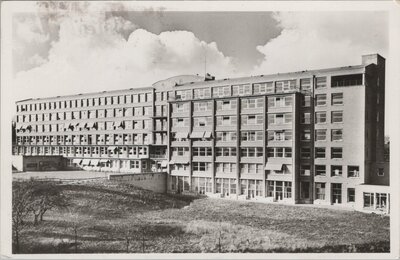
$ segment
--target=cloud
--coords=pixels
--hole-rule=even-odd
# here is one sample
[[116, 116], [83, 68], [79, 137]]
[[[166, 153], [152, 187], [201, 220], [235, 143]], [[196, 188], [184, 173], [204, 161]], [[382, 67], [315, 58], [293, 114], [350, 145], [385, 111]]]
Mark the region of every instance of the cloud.
[[258, 46], [257, 50], [263, 54], [264, 58], [260, 64], [256, 66], [254, 70], [256, 74], [267, 74], [271, 73], [295, 71], [337, 66], [346, 66], [350, 64], [360, 64], [361, 60], [361, 55], [371, 53], [380, 53], [386, 56], [388, 45], [387, 19], [386, 13], [380, 12], [281, 12], [275, 14], [275, 18], [279, 23], [282, 28], [281, 34], [277, 37], [271, 40], [262, 46]]
[[105, 17], [104, 13], [97, 13], [88, 15], [76, 14], [63, 17], [60, 21], [58, 40], [52, 43], [46, 62], [36, 57], [39, 66], [25, 71], [18, 72], [15, 77], [16, 100], [32, 97], [72, 94], [78, 93], [149, 86], [158, 80], [181, 74], [204, 74], [204, 54], [207, 53], [207, 68], [218, 76], [223, 77], [236, 73], [230, 57], [226, 57], [218, 48], [217, 43], [207, 43], [197, 38], [192, 32], [184, 31], [170, 31], [154, 34], [138, 27], [120, 17]]

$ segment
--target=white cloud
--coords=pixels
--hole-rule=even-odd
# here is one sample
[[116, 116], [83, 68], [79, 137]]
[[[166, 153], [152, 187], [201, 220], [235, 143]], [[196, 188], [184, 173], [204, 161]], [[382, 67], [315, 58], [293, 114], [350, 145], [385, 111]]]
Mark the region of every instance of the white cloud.
[[[108, 90], [148, 86], [161, 79], [181, 74], [204, 74], [204, 53], [207, 53], [208, 70], [221, 77], [234, 73], [235, 69], [230, 58], [221, 53], [215, 43], [207, 43], [200, 40], [191, 32], [181, 31], [162, 32], [158, 35], [149, 32], [136, 26], [120, 17], [105, 19], [103, 15], [91, 15], [73, 15], [63, 18], [60, 24], [59, 39], [53, 43], [49, 52], [48, 61], [35, 68], [17, 73], [15, 79], [16, 99], [21, 99], [33, 97], [59, 95]], [[124, 37], [124, 33], [131, 32], [128, 38]]]
[[285, 12], [285, 13], [276, 13], [275, 18], [283, 29], [280, 35], [262, 46], [256, 48], [265, 56], [264, 60], [255, 68], [255, 74], [264, 74], [312, 69], [327, 67], [353, 65], [360, 64], [361, 60], [361, 55], [371, 53], [379, 53], [386, 55], [388, 41], [387, 22], [385, 13], [369, 12], [320, 12], [296, 13]]

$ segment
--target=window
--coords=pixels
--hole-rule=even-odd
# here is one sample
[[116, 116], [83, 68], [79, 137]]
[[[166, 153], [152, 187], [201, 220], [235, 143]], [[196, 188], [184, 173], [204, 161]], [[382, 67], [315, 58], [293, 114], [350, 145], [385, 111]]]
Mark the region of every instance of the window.
[[342, 123], [343, 121], [343, 111], [332, 111], [332, 123]]
[[343, 130], [339, 129], [332, 129], [331, 132], [331, 140], [334, 141], [342, 141], [343, 139]]
[[361, 85], [362, 83], [362, 74], [351, 74], [353, 75], [348, 75], [332, 76], [331, 81], [331, 87], [335, 87], [352, 86]]
[[310, 165], [301, 165], [300, 168], [300, 174], [303, 176], [310, 176]]
[[331, 102], [332, 105], [343, 105], [343, 93], [332, 93], [332, 97]]
[[359, 177], [359, 166], [348, 166], [348, 171], [347, 169], [348, 175], [348, 177]]
[[305, 79], [300, 79], [300, 85], [301, 91], [311, 91], [311, 79], [309, 78], [303, 78]]
[[253, 85], [254, 89], [254, 94], [261, 94], [270, 93], [274, 93], [274, 89], [272, 81], [267, 83], [258, 83]]
[[348, 197], [347, 201], [350, 202], [355, 202], [355, 188], [348, 188], [347, 191], [347, 196], [348, 194], [347, 199]]
[[386, 209], [387, 201], [387, 194], [385, 193], [376, 193], [376, 208], [379, 209]]
[[194, 99], [210, 98], [211, 96], [211, 92], [209, 88], [203, 88], [201, 89], [194, 89]]
[[317, 124], [326, 123], [326, 112], [317, 112], [315, 113], [316, 117], [316, 122]]
[[249, 132], [241, 132], [241, 140], [244, 141], [262, 141], [263, 139], [263, 132], [259, 131], [253, 131]]
[[310, 158], [311, 156], [311, 148], [307, 147], [302, 147], [300, 151], [301, 151], [301, 158]]
[[364, 208], [369, 208], [374, 206], [374, 193], [365, 193], [364, 191], [363, 196], [364, 203], [363, 204]]
[[342, 166], [340, 165], [332, 165], [331, 168], [331, 174], [332, 178], [334, 176], [342, 176]]
[[315, 165], [315, 175], [318, 176], [326, 176], [326, 166], [324, 165]]
[[315, 130], [315, 141], [325, 141], [326, 139], [326, 131], [328, 130], [324, 129], [319, 129]]
[[[247, 84], [243, 85], [238, 85], [232, 86], [232, 94], [233, 96], [240, 95], [238, 96], [247, 95], [251, 95], [252, 93], [252, 86], [250, 84]], [[229, 93], [228, 94], [229, 96]]]
[[316, 89], [325, 88], [326, 88], [327, 84], [326, 86], [327, 81], [326, 77], [316, 77]]
[[338, 204], [342, 203], [342, 185], [339, 183], [332, 183], [332, 202], [336, 204]]
[[327, 102], [327, 98], [326, 94], [319, 94], [315, 96], [315, 105], [318, 106], [326, 106]]
[[303, 131], [302, 129], [301, 136], [301, 140], [304, 141], [310, 141], [311, 137], [311, 130], [309, 129], [304, 129]]
[[315, 150], [315, 158], [325, 158], [326, 156], [326, 148], [324, 147], [316, 147]]
[[378, 170], [377, 175], [380, 176], [384, 176], [384, 168], [378, 168]]
[[332, 147], [331, 150], [331, 158], [334, 159], [338, 159], [342, 158], [343, 154], [343, 148], [337, 147]]
[[202, 171], [204, 172], [209, 170], [211, 165], [211, 163], [201, 162], [194, 162], [192, 163], [193, 165], [193, 171]]
[[305, 107], [310, 107], [311, 103], [311, 96], [307, 95], [308, 96], [302, 96], [302, 106]]
[[217, 111], [226, 110], [231, 110], [236, 109], [237, 105], [237, 100], [218, 100], [217, 103]]
[[206, 111], [211, 111], [212, 107], [212, 102], [194, 102], [193, 107], [195, 112]]
[[315, 183], [315, 187], [316, 199], [321, 200], [325, 200], [325, 185], [327, 184], [323, 183]]
[[310, 124], [310, 113], [306, 112], [308, 113], [302, 113], [301, 118], [301, 123], [304, 124]]
[[263, 108], [264, 106], [264, 102], [263, 98], [251, 98], [247, 99], [242, 99], [241, 102], [241, 108], [244, 109], [248, 109]]

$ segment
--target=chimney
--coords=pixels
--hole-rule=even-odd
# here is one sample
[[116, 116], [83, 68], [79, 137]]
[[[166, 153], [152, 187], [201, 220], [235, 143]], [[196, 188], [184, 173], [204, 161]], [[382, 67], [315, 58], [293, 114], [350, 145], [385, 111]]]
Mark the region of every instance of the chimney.
[[205, 80], [206, 81], [210, 81], [215, 80], [215, 76], [213, 76], [208, 73], [206, 73], [204, 81]]

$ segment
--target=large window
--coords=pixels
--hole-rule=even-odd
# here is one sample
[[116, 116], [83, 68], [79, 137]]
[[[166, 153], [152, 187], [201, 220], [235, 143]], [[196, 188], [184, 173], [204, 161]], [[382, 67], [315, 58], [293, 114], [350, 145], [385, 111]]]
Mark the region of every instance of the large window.
[[336, 204], [341, 204], [342, 202], [342, 184], [338, 183], [332, 183], [332, 202]]
[[332, 105], [343, 105], [343, 93], [332, 93], [332, 97], [331, 102]]
[[292, 140], [292, 130], [278, 130], [274, 131], [268, 131], [268, 141], [285, 141]]
[[200, 171], [204, 172], [209, 171], [210, 168], [211, 170], [211, 163], [203, 162], [192, 162], [193, 167], [193, 171]]
[[272, 148], [274, 147], [268, 147], [267, 150], [267, 156], [270, 157], [281, 158], [283, 157], [287, 158], [291, 158], [292, 156], [292, 148], [288, 147], [278, 147]]
[[305, 79], [300, 79], [300, 85], [301, 91], [311, 91], [312, 86], [311, 83], [311, 79], [309, 78], [303, 78]]
[[292, 123], [292, 114], [290, 113], [287, 113], [283, 114], [268, 114], [268, 125], [279, 124], [287, 124]]
[[315, 175], [318, 176], [326, 176], [326, 165], [315, 165]]
[[244, 109], [250, 109], [263, 108], [264, 106], [264, 99], [262, 98], [246, 98], [241, 100], [241, 108]]
[[193, 156], [212, 156], [212, 149], [209, 147], [193, 147], [192, 150]]
[[326, 156], [326, 148], [324, 147], [316, 147], [315, 150], [315, 158], [325, 158]]
[[332, 129], [331, 132], [331, 140], [334, 141], [342, 141], [343, 139], [343, 130], [341, 129]]
[[347, 201], [350, 202], [355, 202], [355, 188], [348, 188], [347, 191]]
[[332, 111], [332, 123], [342, 123], [343, 121], [343, 111]]
[[308, 112], [304, 113], [302, 113], [301, 116], [301, 123], [304, 124], [310, 124], [311, 120], [311, 114]]
[[274, 93], [274, 87], [273, 82], [269, 82], [265, 83], [257, 83], [253, 85], [254, 89], [254, 94], [261, 94], [270, 93]]
[[315, 183], [315, 187], [316, 199], [321, 200], [325, 200], [325, 185], [327, 184], [323, 183]]
[[200, 89], [194, 89], [194, 99], [210, 98], [211, 96], [211, 92], [209, 88], [202, 88]]
[[348, 174], [348, 177], [359, 177], [359, 166], [348, 166], [347, 170]]
[[235, 116], [216, 116], [217, 126], [236, 126], [237, 122], [237, 117]]
[[331, 87], [335, 87], [352, 86], [361, 85], [362, 83], [362, 74], [351, 74], [353, 75], [348, 75], [332, 76], [331, 79]]
[[339, 147], [332, 147], [331, 150], [331, 158], [334, 159], [338, 159], [343, 158], [343, 148]]
[[327, 84], [326, 85], [327, 81], [326, 77], [316, 77], [316, 89], [326, 88]]
[[217, 158], [219, 156], [236, 156], [237, 152], [236, 154], [236, 148], [234, 147], [217, 147], [216, 150], [216, 154]]
[[340, 165], [331, 165], [331, 174], [332, 178], [334, 176], [342, 176], [342, 166]]
[[309, 167], [312, 167], [308, 164], [302, 164], [300, 167], [300, 174], [303, 176], [310, 176], [311, 172], [311, 168]]
[[316, 123], [319, 124], [326, 123], [326, 112], [317, 112], [315, 113], [316, 117]]
[[193, 126], [196, 127], [203, 127], [210, 126], [212, 123], [212, 117], [194, 117], [193, 120]]
[[374, 193], [365, 193], [364, 191], [363, 195], [364, 205], [363, 203], [365, 209], [366, 208], [372, 208], [374, 205]]
[[326, 131], [328, 130], [324, 129], [318, 129], [316, 130], [315, 131], [315, 141], [326, 141]]
[[263, 115], [242, 115], [241, 118], [241, 124], [242, 126], [251, 125], [259, 125], [263, 124]]
[[315, 105], [318, 106], [326, 106], [327, 101], [327, 97], [326, 94], [317, 94], [319, 95], [315, 95]]
[[217, 103], [217, 111], [228, 110], [232, 110], [237, 108], [237, 100], [233, 99], [229, 99], [231, 100], [218, 100]]
[[209, 111], [213, 110], [212, 109], [212, 102], [194, 102], [193, 104], [193, 108], [194, 112]]
[[241, 141], [262, 141], [263, 139], [263, 132], [261, 131], [249, 131], [247, 132], [241, 132]]
[[261, 147], [249, 147], [247, 148], [241, 148], [241, 157], [262, 157], [263, 155], [263, 148]]
[[311, 130], [309, 129], [303, 129], [301, 133], [301, 140], [304, 141], [310, 141], [311, 139]]
[[216, 141], [235, 141], [237, 140], [237, 136], [236, 132], [216, 132]]
[[252, 86], [249, 84], [246, 84], [242, 85], [236, 85], [232, 86], [232, 95], [235, 96], [240, 95], [238, 96], [247, 95], [251, 95], [252, 93]]

